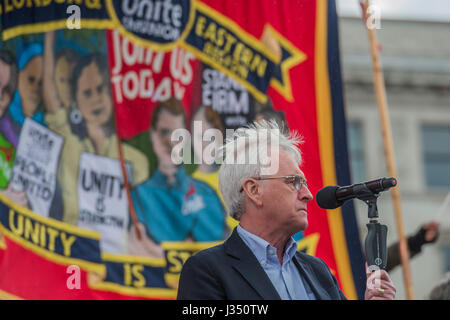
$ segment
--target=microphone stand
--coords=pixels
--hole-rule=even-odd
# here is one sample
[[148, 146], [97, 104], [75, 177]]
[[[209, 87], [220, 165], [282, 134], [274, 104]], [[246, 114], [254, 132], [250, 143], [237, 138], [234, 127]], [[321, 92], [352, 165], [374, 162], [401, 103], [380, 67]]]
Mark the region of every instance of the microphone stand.
[[378, 216], [377, 199], [379, 194], [373, 192], [363, 184], [359, 185], [355, 185], [354, 193], [356, 194], [356, 198], [365, 202], [368, 206], [368, 215], [369, 223], [366, 225], [368, 229], [368, 233], [365, 240], [366, 262], [367, 260], [368, 267], [371, 272], [381, 269], [385, 270], [387, 263], [387, 245], [386, 241], [387, 235], [387, 226], [379, 223], [378, 221], [379, 215]]

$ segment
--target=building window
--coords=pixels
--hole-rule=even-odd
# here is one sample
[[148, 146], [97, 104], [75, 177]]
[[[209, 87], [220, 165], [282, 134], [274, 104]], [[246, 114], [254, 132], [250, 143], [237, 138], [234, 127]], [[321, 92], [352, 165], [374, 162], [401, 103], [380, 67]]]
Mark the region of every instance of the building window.
[[432, 187], [450, 187], [450, 126], [438, 126], [426, 125], [422, 127], [422, 136], [424, 163], [425, 174], [427, 186]]
[[351, 176], [352, 183], [356, 183], [360, 182], [365, 181], [366, 174], [365, 169], [365, 161], [363, 144], [362, 123], [353, 121], [347, 123], [347, 131], [349, 151], [350, 164]]
[[444, 248], [443, 246], [444, 266], [444, 273], [446, 273], [450, 271], [450, 246], [445, 246]]

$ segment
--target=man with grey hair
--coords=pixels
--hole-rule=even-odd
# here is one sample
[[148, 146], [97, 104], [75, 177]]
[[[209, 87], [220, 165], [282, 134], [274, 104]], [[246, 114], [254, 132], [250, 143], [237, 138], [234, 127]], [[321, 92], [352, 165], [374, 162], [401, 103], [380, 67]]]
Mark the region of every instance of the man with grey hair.
[[[219, 172], [219, 185], [229, 214], [240, 222], [228, 239], [222, 244], [199, 252], [188, 259], [183, 267], [180, 278], [178, 292], [178, 299], [208, 299], [247, 300], [266, 299], [303, 300], [328, 299], [339, 300], [346, 299], [336, 279], [331, 273], [328, 267], [321, 259], [297, 251], [297, 245], [292, 236], [298, 232], [306, 229], [308, 225], [307, 212], [307, 203], [314, 199], [307, 185], [306, 179], [300, 168], [302, 158], [297, 146], [302, 142], [298, 135], [285, 135], [274, 121], [261, 121], [236, 131], [231, 139], [227, 139], [224, 148], [225, 158]], [[385, 271], [377, 271], [369, 276], [365, 299], [393, 299], [396, 290]], [[266, 154], [269, 161], [263, 161]]]

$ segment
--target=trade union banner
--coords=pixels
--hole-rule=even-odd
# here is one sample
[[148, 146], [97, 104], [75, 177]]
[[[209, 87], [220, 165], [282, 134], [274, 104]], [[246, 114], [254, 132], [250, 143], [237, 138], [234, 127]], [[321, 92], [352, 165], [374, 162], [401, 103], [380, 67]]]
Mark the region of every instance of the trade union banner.
[[[303, 135], [303, 171], [313, 194], [326, 185], [348, 185], [350, 180], [339, 56], [338, 29], [335, 2], [331, 0], [248, 0], [244, 1], [172, 0], [1, 0], [0, 8], [0, 298], [47, 299], [175, 299], [182, 264], [194, 253], [225, 241], [238, 222], [228, 216], [218, 186], [218, 163], [201, 161], [202, 157], [224, 141], [205, 136], [208, 129], [218, 129], [224, 138], [228, 131], [262, 119], [272, 119]], [[365, 288], [364, 264], [354, 209], [351, 204], [327, 212], [311, 202], [308, 208], [309, 229], [295, 235], [299, 249], [324, 260], [338, 280], [341, 288], [349, 299], [362, 299]], [[177, 129], [185, 129], [185, 142], [191, 142], [177, 164], [171, 156], [175, 148], [172, 134]]]

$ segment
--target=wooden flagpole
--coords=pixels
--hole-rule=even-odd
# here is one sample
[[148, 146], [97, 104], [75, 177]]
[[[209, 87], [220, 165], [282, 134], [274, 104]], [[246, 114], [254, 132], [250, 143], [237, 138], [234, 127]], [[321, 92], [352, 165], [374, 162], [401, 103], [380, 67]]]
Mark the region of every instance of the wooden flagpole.
[[[388, 108], [385, 89], [383, 72], [380, 63], [378, 45], [374, 28], [367, 27], [367, 20], [369, 17], [367, 10], [370, 4], [370, 0], [360, 1], [363, 12], [363, 21], [368, 32], [372, 62], [375, 90], [377, 102], [381, 120], [382, 132], [384, 144], [384, 149], [389, 176], [397, 177], [397, 171], [395, 161], [391, 129], [388, 112]], [[413, 292], [413, 287], [411, 277], [411, 272], [409, 262], [409, 251], [404, 231], [402, 208], [401, 207], [399, 190], [398, 186], [390, 190], [393, 202], [397, 231], [399, 239], [399, 251], [401, 260], [406, 296], [408, 300], [414, 299]]]
[[[127, 196], [129, 212], [130, 216], [136, 231], [137, 237], [140, 241], [142, 239], [142, 235], [140, 230], [138, 227], [138, 220], [136, 212], [133, 204], [132, 199], [128, 178], [127, 170], [126, 169], [121, 140], [119, 134], [117, 134], [117, 143], [119, 159], [121, 167], [122, 174], [124, 181], [124, 187], [126, 191], [126, 196]], [[118, 125], [118, 121], [116, 115], [114, 111], [115, 126], [117, 131]]]

